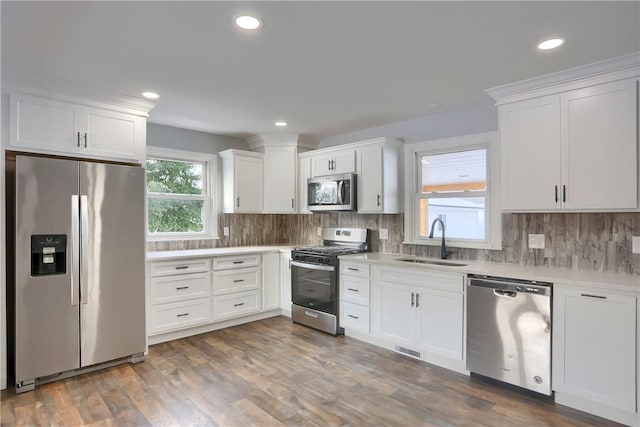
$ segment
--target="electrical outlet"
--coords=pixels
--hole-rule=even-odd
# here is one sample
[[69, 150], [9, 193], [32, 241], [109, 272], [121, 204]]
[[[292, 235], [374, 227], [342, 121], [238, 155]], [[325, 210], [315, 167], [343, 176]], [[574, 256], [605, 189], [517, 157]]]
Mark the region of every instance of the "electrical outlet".
[[379, 231], [379, 238], [382, 240], [388, 240], [389, 236], [388, 233], [388, 229], [382, 228]]
[[529, 234], [528, 237], [528, 245], [529, 249], [544, 249], [545, 247], [545, 235], [543, 234]]
[[223, 227], [223, 235], [227, 237], [230, 235], [230, 231], [229, 227]]
[[322, 236], [322, 227], [317, 227], [317, 234], [318, 236]]
[[632, 253], [636, 254], [640, 254], [640, 236], [632, 236]]

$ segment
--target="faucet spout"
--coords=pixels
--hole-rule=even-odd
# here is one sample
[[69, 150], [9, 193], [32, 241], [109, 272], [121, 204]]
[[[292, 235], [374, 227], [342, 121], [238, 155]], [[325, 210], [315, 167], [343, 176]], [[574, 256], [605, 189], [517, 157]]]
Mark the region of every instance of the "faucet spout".
[[435, 225], [439, 222], [442, 228], [442, 233], [441, 254], [441, 259], [446, 259], [454, 252], [446, 250], [445, 237], [445, 225], [441, 218], [437, 217], [432, 223], [430, 232], [428, 237], [431, 239], [434, 237]]

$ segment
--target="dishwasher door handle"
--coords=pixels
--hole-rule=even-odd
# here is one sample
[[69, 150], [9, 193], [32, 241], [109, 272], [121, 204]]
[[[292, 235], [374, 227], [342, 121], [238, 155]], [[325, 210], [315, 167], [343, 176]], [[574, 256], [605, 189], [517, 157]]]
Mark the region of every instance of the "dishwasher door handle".
[[496, 289], [494, 289], [493, 292], [495, 295], [500, 296], [506, 297], [513, 298], [517, 296], [517, 292], [513, 291], [507, 291]]

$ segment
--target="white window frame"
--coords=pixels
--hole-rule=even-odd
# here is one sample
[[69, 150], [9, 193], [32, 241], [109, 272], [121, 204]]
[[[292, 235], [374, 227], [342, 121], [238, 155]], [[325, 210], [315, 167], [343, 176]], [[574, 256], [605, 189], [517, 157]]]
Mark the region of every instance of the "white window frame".
[[[469, 196], [485, 197], [485, 239], [463, 239], [446, 237], [446, 245], [450, 247], [497, 250], [502, 250], [502, 233], [500, 197], [500, 150], [498, 132], [488, 132], [415, 143], [405, 145], [405, 187], [406, 191], [404, 224], [405, 232], [404, 244], [440, 246], [441, 241], [440, 237], [432, 239], [420, 236], [420, 217], [419, 212], [421, 199], [425, 198], [419, 188], [421, 181], [421, 156], [443, 154], [485, 148], [487, 152], [487, 163], [486, 190], [482, 192], [469, 192]], [[442, 194], [430, 197], [446, 197]], [[454, 193], [458, 196], [464, 193]], [[446, 193], [450, 197], [453, 193]]]
[[147, 199], [167, 199], [167, 196], [148, 194], [145, 180], [145, 224], [147, 241], [195, 240], [204, 239], [218, 239], [218, 234], [216, 192], [218, 156], [214, 154], [154, 147], [148, 146], [145, 162], [146, 169], [146, 159], [158, 159], [172, 161], [195, 162], [203, 164], [203, 196], [177, 195], [171, 195], [170, 199], [195, 200], [204, 200], [204, 212], [203, 216], [204, 228], [203, 232], [178, 232], [150, 233], [148, 226], [148, 216]]

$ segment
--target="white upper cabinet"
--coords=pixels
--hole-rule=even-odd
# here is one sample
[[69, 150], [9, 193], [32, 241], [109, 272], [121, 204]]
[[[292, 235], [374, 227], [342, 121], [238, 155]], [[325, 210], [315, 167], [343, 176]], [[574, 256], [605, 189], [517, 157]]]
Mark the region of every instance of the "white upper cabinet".
[[500, 135], [502, 143], [502, 208], [506, 210], [517, 209], [534, 209], [554, 210], [560, 208], [559, 197], [561, 173], [560, 164], [560, 108], [559, 97], [554, 95], [510, 104], [500, 107]]
[[27, 94], [12, 92], [8, 95], [10, 99], [10, 128], [9, 147], [16, 150], [61, 155], [143, 163], [145, 159], [146, 135], [146, 111], [139, 115], [99, 108]]
[[[637, 95], [638, 69], [637, 58], [631, 56], [613, 60], [608, 64], [601, 63], [537, 78], [488, 90], [496, 100], [499, 108], [502, 161], [502, 209], [512, 211], [622, 211], [638, 210], [638, 118]], [[615, 71], [602, 72], [608, 67]]]
[[327, 151], [323, 150], [323, 153], [311, 156], [312, 168], [312, 177], [351, 173], [355, 173], [355, 150], [352, 148], [346, 149], [339, 149]]
[[270, 213], [296, 213], [296, 174], [297, 152], [295, 147], [274, 146], [276, 147], [265, 147], [265, 152], [264, 156], [265, 164], [264, 195], [265, 193], [264, 206], [264, 211]]
[[307, 182], [310, 177], [311, 179], [311, 157], [304, 155], [300, 155], [298, 163], [298, 213], [312, 214], [312, 212], [308, 210], [308, 187]]
[[223, 174], [223, 211], [226, 213], [261, 213], [263, 210], [263, 196], [264, 192], [263, 181], [264, 177], [263, 172], [263, 154], [246, 151], [230, 149], [219, 153], [222, 160]]
[[398, 166], [400, 141], [381, 139], [380, 141], [367, 145], [358, 146], [356, 150], [357, 198], [357, 212], [362, 213], [399, 213], [401, 205], [399, 183], [399, 170]]
[[638, 163], [637, 149], [638, 145], [637, 128], [637, 86], [634, 79], [600, 85], [561, 94], [562, 165], [563, 199], [563, 209], [632, 209], [637, 207], [638, 183], [637, 167]]

